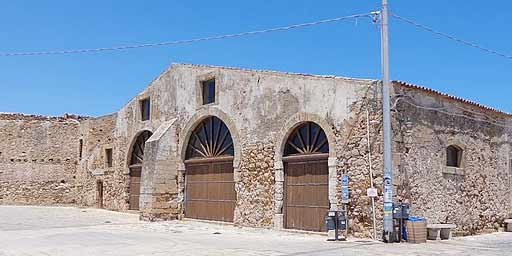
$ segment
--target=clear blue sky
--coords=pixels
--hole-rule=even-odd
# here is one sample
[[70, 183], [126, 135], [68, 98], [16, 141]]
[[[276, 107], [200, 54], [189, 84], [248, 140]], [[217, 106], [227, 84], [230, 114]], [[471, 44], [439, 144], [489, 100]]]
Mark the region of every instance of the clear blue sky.
[[[26, 57], [0, 57], [0, 112], [19, 112], [61, 116], [64, 112], [95, 116], [115, 112], [173, 62], [178, 62], [234, 66], [249, 68], [336, 75], [365, 78], [380, 78], [380, 37], [378, 27], [364, 18], [285, 32], [185, 45], [87, 54]], [[0, 29], [0, 52], [50, 50], [101, 47], [184, 39], [267, 28], [377, 10], [380, 6], [380, 0], [341, 0], [235, 1], [155, 1], [13, 1], [1, 0]], [[390, 25], [391, 63], [391, 78], [423, 85], [507, 111], [512, 112], [511, 60], [489, 55], [419, 30], [392, 18]], [[512, 32], [510, 15], [512, 1], [504, 0], [485, 1], [441, 0], [420, 1], [390, 0], [390, 8], [396, 13], [437, 29], [512, 55]]]

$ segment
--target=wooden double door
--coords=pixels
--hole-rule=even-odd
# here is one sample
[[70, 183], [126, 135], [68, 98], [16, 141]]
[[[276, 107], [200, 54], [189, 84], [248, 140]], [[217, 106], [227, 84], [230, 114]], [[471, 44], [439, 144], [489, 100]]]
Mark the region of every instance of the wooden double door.
[[285, 158], [285, 187], [284, 208], [285, 228], [321, 232], [325, 231], [325, 217], [329, 209], [328, 188], [328, 171], [327, 156], [322, 155], [310, 157], [301, 156], [295, 157]]
[[221, 158], [203, 159], [186, 162], [186, 177], [185, 212], [185, 217], [189, 218], [229, 222], [233, 222], [236, 197], [235, 186], [233, 172], [233, 157], [219, 157]]

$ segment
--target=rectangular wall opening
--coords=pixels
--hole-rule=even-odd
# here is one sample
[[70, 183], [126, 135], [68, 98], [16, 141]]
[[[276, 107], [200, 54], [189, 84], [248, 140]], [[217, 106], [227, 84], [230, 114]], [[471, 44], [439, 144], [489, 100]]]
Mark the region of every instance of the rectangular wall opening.
[[110, 148], [106, 149], [105, 149], [106, 165], [108, 167], [112, 167], [113, 163], [112, 162], [112, 149]]
[[140, 101], [141, 116], [141, 120], [144, 121], [149, 120], [150, 118], [150, 109], [151, 107], [150, 102], [150, 98], [147, 98]]

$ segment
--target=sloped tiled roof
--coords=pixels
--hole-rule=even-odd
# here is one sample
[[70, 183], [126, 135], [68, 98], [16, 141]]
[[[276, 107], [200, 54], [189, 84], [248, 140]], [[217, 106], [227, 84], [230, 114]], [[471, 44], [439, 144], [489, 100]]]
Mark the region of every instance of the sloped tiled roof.
[[413, 84], [403, 81], [393, 81], [393, 83], [403, 87], [418, 90], [435, 95], [448, 99], [460, 102], [466, 104], [474, 106], [484, 110], [489, 111], [508, 116], [508, 117], [512, 117], [512, 113], [510, 113], [503, 111], [487, 106], [481, 104], [473, 101], [469, 100], [456, 96], [451, 95], [426, 87], [419, 85]]

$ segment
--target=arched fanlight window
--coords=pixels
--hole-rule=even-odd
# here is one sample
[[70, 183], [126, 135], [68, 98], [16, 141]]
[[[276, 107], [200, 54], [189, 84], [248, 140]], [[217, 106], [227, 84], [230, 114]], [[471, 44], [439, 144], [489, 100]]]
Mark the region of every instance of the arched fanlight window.
[[459, 147], [455, 145], [451, 145], [446, 148], [447, 157], [447, 161], [446, 165], [450, 167], [461, 167], [462, 158], [463, 150]]
[[142, 164], [142, 163], [144, 159], [144, 150], [146, 141], [151, 137], [152, 133], [149, 131], [142, 131], [144, 132], [140, 133], [132, 147], [132, 151], [131, 156], [130, 165], [133, 165]]
[[324, 132], [320, 126], [312, 122], [307, 122], [302, 124], [294, 130], [287, 140], [284, 152], [284, 156], [304, 154], [308, 154], [329, 153], [329, 148], [327, 138]]
[[222, 120], [214, 116], [210, 116], [202, 121], [195, 129], [192, 133], [187, 148], [186, 155], [186, 159], [199, 158], [210, 158], [222, 156], [234, 156], [234, 150], [232, 138], [229, 130]]

